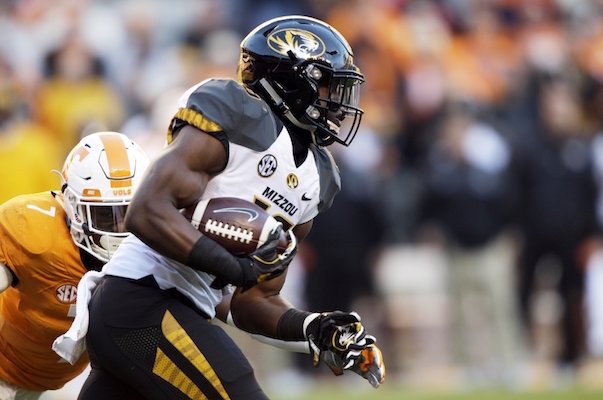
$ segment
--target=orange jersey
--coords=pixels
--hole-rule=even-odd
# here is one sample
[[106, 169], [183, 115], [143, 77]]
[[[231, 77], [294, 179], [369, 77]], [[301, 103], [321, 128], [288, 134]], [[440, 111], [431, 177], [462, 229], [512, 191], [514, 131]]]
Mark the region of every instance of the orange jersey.
[[81, 261], [79, 249], [73, 242], [66, 224], [66, 213], [50, 192], [15, 197], [0, 206], [0, 261], [12, 270], [18, 280], [17, 284], [0, 294], [0, 379], [24, 389], [39, 391], [57, 389], [81, 373], [89, 362], [85, 355], [74, 366], [64, 362], [51, 348], [54, 339], [68, 330], [74, 317], [77, 285], [86, 270]]

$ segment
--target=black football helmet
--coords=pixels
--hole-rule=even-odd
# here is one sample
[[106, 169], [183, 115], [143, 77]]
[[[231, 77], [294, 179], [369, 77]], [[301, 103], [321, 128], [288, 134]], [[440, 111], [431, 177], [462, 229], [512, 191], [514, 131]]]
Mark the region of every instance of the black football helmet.
[[310, 17], [293, 15], [275, 18], [258, 26], [245, 37], [241, 43], [241, 51], [238, 69], [239, 80], [271, 105], [280, 115], [297, 127], [309, 132], [315, 144], [325, 146], [337, 142], [347, 146], [351, 143], [359, 127], [363, 112], [359, 107], [359, 87], [364, 78], [358, 67], [353, 63], [353, 51], [343, 36], [327, 23]]

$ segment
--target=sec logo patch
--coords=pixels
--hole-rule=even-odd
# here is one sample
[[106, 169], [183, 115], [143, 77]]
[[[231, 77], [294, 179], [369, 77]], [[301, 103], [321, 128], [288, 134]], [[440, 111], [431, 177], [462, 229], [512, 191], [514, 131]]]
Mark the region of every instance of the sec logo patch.
[[66, 304], [75, 303], [77, 298], [77, 286], [66, 284], [64, 285], [62, 285], [56, 289], [56, 296], [59, 301]]
[[272, 175], [275, 171], [277, 167], [277, 161], [275, 157], [271, 154], [267, 154], [262, 158], [258, 164], [257, 170], [259, 175], [263, 177], [268, 177]]

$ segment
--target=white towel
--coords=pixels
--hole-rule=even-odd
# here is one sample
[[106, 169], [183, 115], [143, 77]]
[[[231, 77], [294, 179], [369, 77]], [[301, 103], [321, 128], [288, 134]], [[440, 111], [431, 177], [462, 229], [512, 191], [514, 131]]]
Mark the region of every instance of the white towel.
[[88, 304], [90, 300], [92, 293], [98, 284], [101, 278], [105, 275], [104, 272], [88, 271], [82, 278], [78, 284], [77, 292], [76, 315], [69, 330], [55, 339], [52, 348], [56, 353], [71, 364], [75, 364], [80, 358], [86, 349], [85, 344], [85, 338], [88, 330], [89, 320]]

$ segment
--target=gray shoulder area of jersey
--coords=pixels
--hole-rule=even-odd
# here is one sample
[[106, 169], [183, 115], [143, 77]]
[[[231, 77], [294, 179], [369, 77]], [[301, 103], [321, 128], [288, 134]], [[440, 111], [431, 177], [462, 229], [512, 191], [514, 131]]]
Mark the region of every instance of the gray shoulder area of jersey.
[[231, 79], [209, 79], [192, 92], [187, 101], [187, 107], [199, 112], [222, 128], [230, 142], [258, 151], [266, 150], [276, 139], [283, 126], [281, 122], [276, 119], [269, 107], [263, 100], [248, 91], [236, 81]]
[[327, 149], [312, 145], [310, 150], [313, 152], [319, 174], [320, 188], [320, 201], [318, 207], [319, 212], [325, 211], [331, 207], [335, 196], [340, 190], [341, 186], [341, 182], [339, 170], [331, 154]]
[[[277, 119], [268, 106], [262, 99], [251, 93], [235, 80], [229, 79], [210, 79], [199, 86], [190, 95], [187, 101], [187, 107], [199, 112], [222, 128], [228, 139], [232, 143], [246, 147], [255, 151], [264, 151], [272, 145], [283, 128], [283, 123]], [[327, 209], [332, 205], [333, 199], [340, 189], [341, 182], [338, 169], [328, 150], [315, 146], [311, 146], [311, 151], [313, 152], [320, 178], [320, 198], [319, 211], [321, 212]]]

